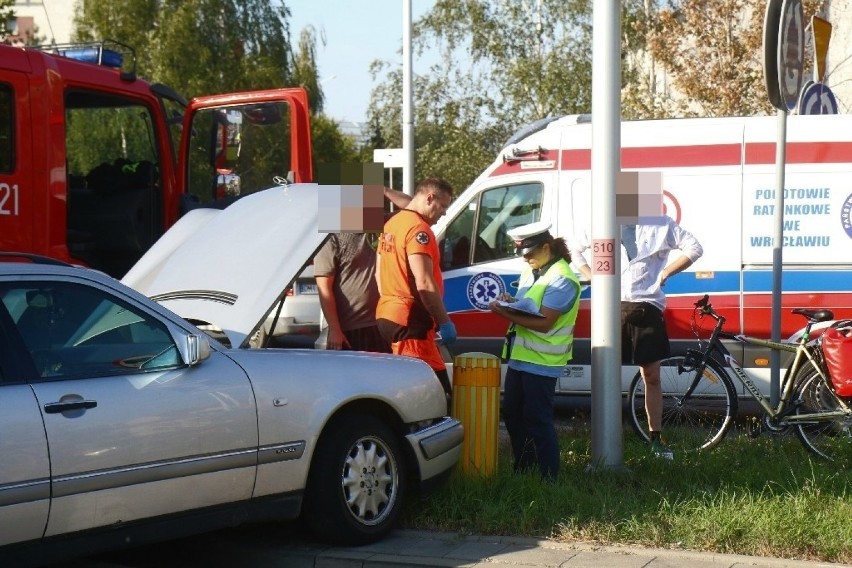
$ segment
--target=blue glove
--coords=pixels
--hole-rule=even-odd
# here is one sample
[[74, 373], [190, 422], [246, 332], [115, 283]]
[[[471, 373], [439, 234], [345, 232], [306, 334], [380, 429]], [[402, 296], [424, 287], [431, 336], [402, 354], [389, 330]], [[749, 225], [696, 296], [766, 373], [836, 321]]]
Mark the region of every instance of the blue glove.
[[456, 328], [452, 321], [448, 320], [445, 324], [440, 324], [438, 330], [440, 334], [441, 338], [441, 343], [444, 345], [450, 345], [456, 342], [457, 337], [457, 333]]

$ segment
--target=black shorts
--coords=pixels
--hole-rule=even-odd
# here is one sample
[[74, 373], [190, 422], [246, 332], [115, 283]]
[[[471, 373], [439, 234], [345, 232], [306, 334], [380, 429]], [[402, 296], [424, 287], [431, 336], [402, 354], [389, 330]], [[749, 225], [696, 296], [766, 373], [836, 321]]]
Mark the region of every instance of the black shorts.
[[641, 365], [658, 361], [670, 356], [670, 346], [662, 311], [655, 306], [645, 302], [621, 302], [622, 348], [622, 363]]
[[430, 320], [427, 322], [410, 321], [408, 326], [404, 326], [390, 320], [382, 318], [377, 318], [377, 328], [382, 338], [391, 343], [412, 339], [419, 340], [425, 340], [428, 336], [429, 331], [435, 329], [434, 323]]

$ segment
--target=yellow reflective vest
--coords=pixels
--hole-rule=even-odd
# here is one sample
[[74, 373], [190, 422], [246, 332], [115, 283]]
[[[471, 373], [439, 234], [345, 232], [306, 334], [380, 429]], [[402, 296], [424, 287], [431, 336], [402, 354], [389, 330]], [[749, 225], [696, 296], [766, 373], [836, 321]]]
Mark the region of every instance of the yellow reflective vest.
[[[526, 292], [524, 297], [533, 300], [540, 311], [546, 287], [555, 277], [560, 276], [576, 283], [578, 292], [575, 302], [566, 313], [560, 315], [551, 329], [546, 332], [538, 332], [522, 326], [512, 325], [515, 335], [511, 349], [510, 359], [546, 366], [563, 366], [571, 360], [572, 356], [574, 328], [579, 306], [579, 282], [565, 259], [560, 259], [549, 267], [547, 271], [536, 280]], [[520, 282], [525, 282], [532, 278], [531, 269], [527, 268], [522, 275]], [[506, 358], [507, 349], [504, 345], [503, 357]]]

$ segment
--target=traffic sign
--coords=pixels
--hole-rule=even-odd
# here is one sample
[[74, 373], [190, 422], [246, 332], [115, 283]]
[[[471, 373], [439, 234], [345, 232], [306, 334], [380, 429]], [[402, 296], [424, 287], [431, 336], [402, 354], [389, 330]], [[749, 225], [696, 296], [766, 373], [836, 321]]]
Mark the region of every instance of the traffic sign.
[[821, 83], [817, 83], [810, 81], [802, 91], [798, 103], [798, 114], [805, 115], [838, 114], [839, 111], [836, 99], [829, 87]]
[[764, 23], [764, 70], [767, 92], [771, 103], [780, 110], [787, 112], [795, 108], [803, 81], [804, 36], [804, 18], [801, 0], [768, 0]]
[[814, 81], [821, 83], [825, 80], [825, 66], [829, 43], [832, 29], [832, 25], [828, 21], [813, 15], [811, 25], [814, 49], [814, 58], [815, 62], [814, 71]]
[[780, 91], [781, 97], [788, 111], [795, 109], [803, 82], [803, 71], [805, 28], [803, 10], [801, 0], [783, 0], [779, 30], [778, 49], [778, 68]]
[[778, 50], [778, 26], [781, 14], [782, 0], [767, 0], [763, 31], [764, 73], [766, 91], [771, 104], [776, 108], [783, 109], [783, 103], [781, 99], [778, 78], [777, 54]]

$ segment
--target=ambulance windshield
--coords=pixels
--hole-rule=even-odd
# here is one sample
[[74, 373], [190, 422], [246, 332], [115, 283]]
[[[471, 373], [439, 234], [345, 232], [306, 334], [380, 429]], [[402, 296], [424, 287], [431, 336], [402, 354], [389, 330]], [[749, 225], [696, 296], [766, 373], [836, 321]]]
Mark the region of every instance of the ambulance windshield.
[[537, 182], [492, 188], [476, 195], [447, 226], [444, 240], [441, 245], [442, 255], [442, 269], [459, 268], [479, 263], [514, 257], [514, 243], [505, 233], [512, 228], [541, 220], [543, 184]]

